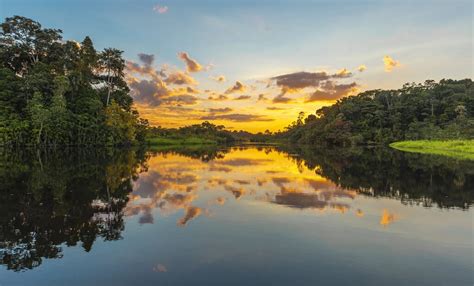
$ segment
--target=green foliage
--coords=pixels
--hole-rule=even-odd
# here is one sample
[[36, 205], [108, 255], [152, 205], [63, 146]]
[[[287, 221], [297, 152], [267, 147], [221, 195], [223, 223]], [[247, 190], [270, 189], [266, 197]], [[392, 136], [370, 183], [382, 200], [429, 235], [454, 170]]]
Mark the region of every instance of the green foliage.
[[407, 141], [397, 142], [390, 144], [390, 147], [400, 150], [409, 152], [430, 154], [434, 154], [452, 157], [460, 159], [474, 160], [474, 140], [456, 140], [440, 141], [420, 140], [418, 141]]
[[135, 143], [136, 125], [136, 119], [134, 115], [124, 110], [117, 104], [115, 100], [112, 100], [111, 104], [106, 107], [105, 114], [105, 123], [107, 128], [108, 134], [107, 141], [108, 145], [117, 145], [123, 143], [130, 145]]
[[139, 118], [138, 112], [132, 109], [133, 102], [124, 78], [125, 62], [120, 51], [109, 47], [101, 52], [96, 51], [90, 38], [86, 37], [80, 44], [73, 41], [62, 41], [61, 30], [44, 28], [37, 22], [21, 16], [7, 17], [0, 27], [0, 145], [19, 146], [25, 145], [48, 146], [75, 145], [126, 145], [144, 142], [146, 129], [148, 125], [147, 121]]
[[431, 81], [427, 81], [423, 84], [407, 84], [397, 90], [370, 90], [355, 96], [345, 97], [333, 105], [317, 110], [315, 115], [311, 114], [302, 123], [301, 116], [283, 132], [276, 134], [275, 138], [283, 138], [293, 142], [318, 145], [334, 145], [343, 146], [365, 144], [387, 144], [394, 141], [428, 139], [467, 139], [474, 138], [474, 89], [471, 78], [463, 80], [442, 80], [438, 83]]

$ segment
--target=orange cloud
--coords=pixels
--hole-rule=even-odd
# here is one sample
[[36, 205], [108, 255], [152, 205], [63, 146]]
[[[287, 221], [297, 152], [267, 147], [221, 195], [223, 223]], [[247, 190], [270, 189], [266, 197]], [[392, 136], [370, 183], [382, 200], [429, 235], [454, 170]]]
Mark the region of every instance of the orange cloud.
[[229, 98], [225, 95], [221, 94], [220, 95], [213, 97], [215, 96], [209, 96], [208, 98], [209, 100], [220, 101], [226, 100]]
[[344, 68], [340, 70], [334, 75], [332, 75], [336, 78], [342, 78], [351, 77], [352, 75], [352, 73], [345, 68]]
[[189, 72], [198, 72], [202, 70], [203, 68], [197, 61], [189, 57], [188, 53], [184, 52], [180, 52], [179, 54], [178, 52], [178, 58], [184, 61], [186, 65], [186, 70]]
[[385, 227], [394, 222], [398, 220], [398, 218], [395, 214], [389, 213], [389, 211], [385, 209], [384, 208], [380, 221], [380, 225], [384, 226]]
[[228, 94], [238, 92], [244, 92], [247, 88], [244, 84], [239, 81], [235, 81], [237, 82], [231, 87], [227, 89], [225, 93]]
[[384, 64], [384, 70], [387, 72], [391, 72], [394, 68], [399, 67], [401, 66], [400, 62], [395, 60], [389, 56], [384, 56], [383, 60]]
[[226, 198], [222, 197], [217, 197], [215, 201], [216, 201], [216, 203], [220, 205], [224, 205], [226, 201]]
[[167, 84], [186, 85], [186, 84], [193, 85], [197, 85], [198, 83], [195, 79], [188, 74], [180, 71], [176, 71], [172, 73], [171, 73], [166, 77], [165, 81]]
[[267, 96], [266, 98], [265, 94], [261, 93], [263, 94], [259, 94], [258, 97], [258, 101], [263, 101], [267, 100]]
[[251, 96], [249, 95], [241, 95], [233, 99], [236, 100], [244, 100], [251, 99]]
[[185, 211], [185, 215], [179, 220], [177, 224], [180, 226], [184, 226], [191, 220], [201, 215], [202, 211], [202, 209], [198, 207], [192, 206], [188, 206], [190, 207], [186, 207]]
[[233, 111], [233, 109], [228, 107], [224, 107], [226, 108], [211, 108], [210, 107], [209, 112], [214, 113], [227, 113]]
[[356, 69], [360, 72], [362, 72], [366, 70], [368, 68], [366, 66], [362, 64], [363, 65], [361, 65]]
[[226, 80], [225, 76], [223, 75], [218, 76], [213, 77], [211, 76], [210, 78], [218, 82], [225, 82]]

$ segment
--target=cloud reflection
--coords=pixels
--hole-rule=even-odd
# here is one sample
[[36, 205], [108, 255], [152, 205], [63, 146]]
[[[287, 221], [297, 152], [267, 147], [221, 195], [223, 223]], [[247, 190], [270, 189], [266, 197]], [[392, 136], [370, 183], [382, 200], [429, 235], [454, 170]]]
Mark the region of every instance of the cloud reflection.
[[[133, 193], [129, 196], [130, 200], [124, 211], [127, 216], [137, 216], [140, 224], [153, 224], [158, 217], [178, 213], [184, 213], [181, 217], [177, 219], [177, 225], [184, 227], [205, 213], [207, 219], [212, 219], [219, 212], [214, 212], [213, 208], [224, 206], [221, 211], [226, 209], [229, 200], [239, 202], [253, 200], [291, 209], [299, 209], [304, 211], [333, 212], [344, 214], [353, 209], [352, 213], [359, 218], [364, 217], [364, 212], [359, 208], [352, 206], [358, 198], [358, 191], [341, 187], [314, 172], [314, 168], [310, 169], [285, 154], [270, 148], [257, 148], [235, 147], [229, 152], [225, 152], [208, 160], [204, 160], [200, 157], [182, 155], [176, 152], [158, 154], [150, 158], [148, 171], [142, 174], [135, 184]], [[386, 226], [397, 220], [397, 216], [384, 209], [380, 224]]]

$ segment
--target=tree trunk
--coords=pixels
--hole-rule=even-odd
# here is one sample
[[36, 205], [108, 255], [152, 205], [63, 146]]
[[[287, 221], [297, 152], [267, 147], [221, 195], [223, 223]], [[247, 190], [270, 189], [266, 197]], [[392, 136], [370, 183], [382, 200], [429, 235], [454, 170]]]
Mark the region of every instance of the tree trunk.
[[41, 135], [43, 127], [43, 122], [41, 122], [40, 127], [40, 128], [37, 139], [37, 144], [39, 145], [40, 143]]

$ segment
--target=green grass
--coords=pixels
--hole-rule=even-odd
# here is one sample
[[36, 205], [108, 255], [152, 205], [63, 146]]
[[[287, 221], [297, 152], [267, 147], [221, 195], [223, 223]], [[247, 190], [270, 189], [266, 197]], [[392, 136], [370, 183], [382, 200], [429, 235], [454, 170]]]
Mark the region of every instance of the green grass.
[[431, 140], [421, 140], [417, 141], [404, 141], [392, 143], [391, 142], [390, 147], [403, 151], [409, 152], [440, 155], [447, 156], [459, 159], [468, 160], [474, 160], [474, 140], [449, 140], [445, 141]]
[[213, 140], [209, 139], [194, 137], [173, 138], [169, 137], [151, 137], [146, 140], [149, 145], [173, 146], [190, 145], [202, 145], [217, 144], [217, 142]]

